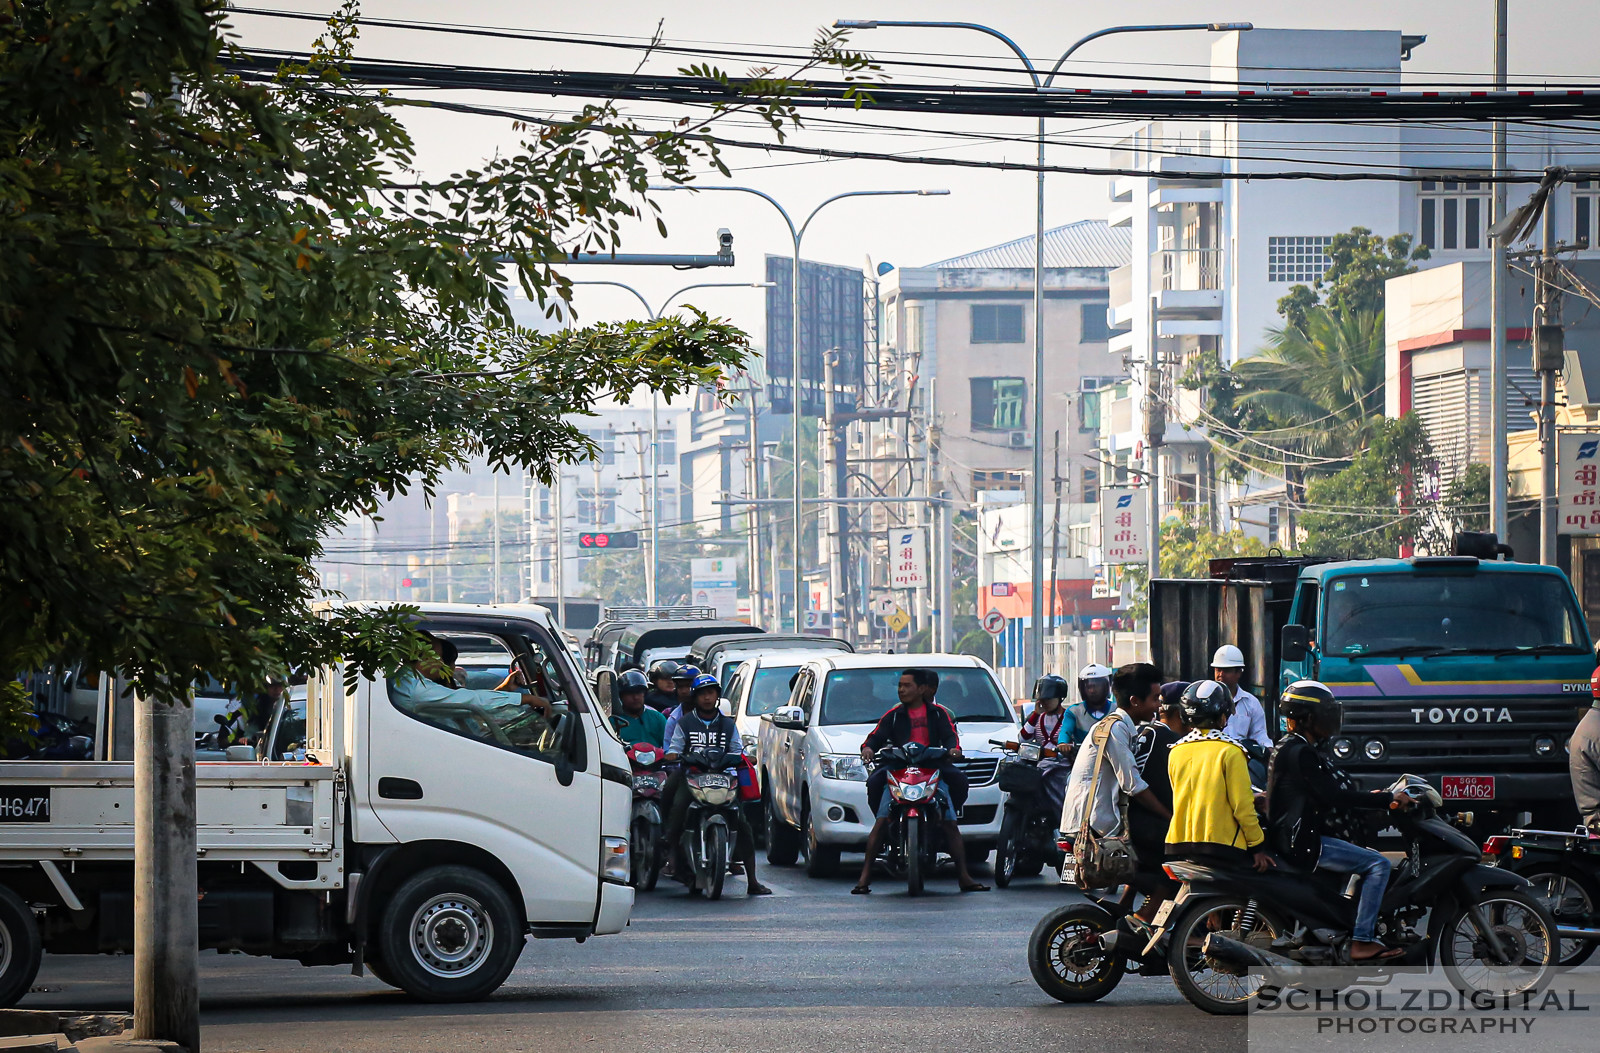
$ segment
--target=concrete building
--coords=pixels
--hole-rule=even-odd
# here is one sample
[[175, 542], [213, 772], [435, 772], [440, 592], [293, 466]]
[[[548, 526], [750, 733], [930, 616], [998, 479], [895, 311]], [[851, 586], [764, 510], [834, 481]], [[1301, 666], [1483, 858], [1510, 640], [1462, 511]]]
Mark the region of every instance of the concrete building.
[[[1404, 232], [1433, 253], [1425, 268], [1488, 258], [1489, 185], [1477, 179], [1491, 167], [1489, 126], [1224, 122], [1200, 124], [1145, 124], [1112, 153], [1113, 165], [1141, 172], [1111, 180], [1111, 225], [1131, 232], [1133, 251], [1129, 266], [1111, 276], [1111, 349], [1136, 363], [1131, 384], [1107, 410], [1105, 457], [1123, 469], [1141, 467], [1147, 440], [1146, 387], [1168, 411], [1160, 462], [1163, 510], [1189, 500], [1220, 507], [1220, 526], [1239, 525], [1265, 539], [1283, 501], [1281, 480], [1254, 475], [1242, 484], [1216, 482], [1216, 464], [1226, 453], [1209, 442], [1201, 419], [1204, 391], [1186, 391], [1175, 382], [1200, 356], [1214, 353], [1225, 366], [1255, 354], [1282, 321], [1275, 304], [1293, 285], [1315, 283], [1329, 264], [1323, 251], [1333, 236], [1359, 225], [1385, 237]], [[1314, 91], [1347, 85], [1375, 88], [1403, 86], [1403, 63], [1424, 39], [1394, 31], [1258, 30], [1221, 35], [1213, 45], [1209, 77], [1218, 89], [1306, 86]], [[1515, 124], [1510, 132], [1510, 166], [1531, 173], [1552, 164], [1595, 164], [1600, 155], [1582, 130]], [[1587, 185], [1557, 194], [1559, 228], [1594, 240], [1600, 189]], [[1417, 174], [1440, 173], [1440, 179], [1414, 182], [1237, 179], [1238, 174], [1294, 171], [1348, 174], [1352, 170]], [[1531, 187], [1513, 186], [1511, 207], [1526, 199]], [[1154, 384], [1146, 379], [1154, 353]]]

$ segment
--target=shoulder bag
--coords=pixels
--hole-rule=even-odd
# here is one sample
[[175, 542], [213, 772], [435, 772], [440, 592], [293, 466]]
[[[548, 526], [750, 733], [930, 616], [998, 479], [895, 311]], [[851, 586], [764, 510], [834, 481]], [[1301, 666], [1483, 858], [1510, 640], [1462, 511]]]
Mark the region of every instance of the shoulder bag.
[[1097, 749], [1096, 765], [1078, 834], [1073, 846], [1077, 883], [1081, 890], [1099, 889], [1124, 884], [1133, 877], [1137, 864], [1137, 856], [1128, 834], [1126, 794], [1117, 788], [1118, 822], [1113, 830], [1104, 835], [1095, 834], [1091, 822], [1097, 801], [1098, 783], [1107, 764], [1106, 747], [1114, 726], [1113, 721], [1121, 718], [1115, 714], [1109, 714], [1092, 729], [1091, 738]]

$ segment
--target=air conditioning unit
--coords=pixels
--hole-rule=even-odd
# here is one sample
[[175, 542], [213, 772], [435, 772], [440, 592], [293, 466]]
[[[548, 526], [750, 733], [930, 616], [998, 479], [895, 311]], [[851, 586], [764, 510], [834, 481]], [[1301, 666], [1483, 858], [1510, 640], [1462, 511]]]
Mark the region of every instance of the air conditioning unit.
[[1015, 449], [1028, 448], [1031, 446], [1027, 432], [1019, 430], [1008, 432], [1008, 447]]
[[1079, 392], [1091, 392], [1099, 390], [1102, 385], [1102, 380], [1098, 377], [1081, 377], [1079, 384]]

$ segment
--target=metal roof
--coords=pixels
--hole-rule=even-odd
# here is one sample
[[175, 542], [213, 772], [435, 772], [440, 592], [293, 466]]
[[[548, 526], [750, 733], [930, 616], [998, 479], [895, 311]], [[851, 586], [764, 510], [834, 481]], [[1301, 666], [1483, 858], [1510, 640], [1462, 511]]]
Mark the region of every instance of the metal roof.
[[[1128, 227], [1113, 228], [1104, 220], [1082, 220], [1047, 230], [1045, 236], [1045, 267], [1050, 268], [1117, 268], [1130, 261], [1131, 231]], [[929, 264], [929, 268], [1033, 268], [1035, 255], [1034, 236], [1029, 236]]]

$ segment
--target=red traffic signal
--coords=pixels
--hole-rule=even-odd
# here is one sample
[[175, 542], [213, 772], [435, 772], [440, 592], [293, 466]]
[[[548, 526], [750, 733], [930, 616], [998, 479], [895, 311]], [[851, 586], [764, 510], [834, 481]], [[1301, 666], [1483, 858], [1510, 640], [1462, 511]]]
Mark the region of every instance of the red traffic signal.
[[605, 532], [588, 531], [579, 533], [577, 540], [579, 549], [636, 549], [640, 547], [640, 536], [638, 531]]

